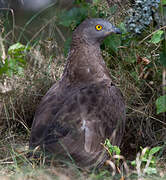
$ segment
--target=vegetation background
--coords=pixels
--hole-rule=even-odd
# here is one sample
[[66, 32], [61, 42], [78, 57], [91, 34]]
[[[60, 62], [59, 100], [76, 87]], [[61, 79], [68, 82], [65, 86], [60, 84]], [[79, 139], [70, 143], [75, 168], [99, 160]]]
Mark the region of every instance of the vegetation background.
[[[166, 0], [137, 0], [133, 1], [125, 0], [96, 0], [90, 1], [76, 0], [69, 6], [64, 5], [50, 4], [48, 7], [36, 12], [18, 12], [8, 8], [1, 8], [0, 11], [0, 153], [0, 179], [6, 179], [76, 179], [110, 179], [114, 176], [115, 179], [124, 179], [124, 177], [131, 179], [166, 179], [165, 149], [166, 129], [166, 65]], [[71, 38], [71, 33], [75, 28], [79, 24], [87, 17], [97, 17], [106, 18], [122, 30], [122, 36], [111, 36], [106, 39], [101, 46], [103, 55], [115, 83], [122, 91], [126, 100], [127, 121], [126, 128], [126, 132], [121, 147], [114, 147], [107, 141], [103, 148], [107, 148], [110, 156], [105, 166], [97, 171], [90, 171], [76, 167], [74, 163], [67, 161], [58, 159], [54, 161], [42, 153], [36, 158], [29, 157], [28, 143], [29, 139], [31, 125], [36, 107], [43, 96], [51, 86], [55, 82], [60, 78], [70, 46]]]

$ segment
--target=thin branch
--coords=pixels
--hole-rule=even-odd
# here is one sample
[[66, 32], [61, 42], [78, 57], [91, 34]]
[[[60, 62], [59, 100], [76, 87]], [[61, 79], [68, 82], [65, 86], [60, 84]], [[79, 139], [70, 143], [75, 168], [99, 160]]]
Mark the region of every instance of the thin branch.
[[142, 44], [145, 40], [149, 38], [159, 30], [161, 30], [166, 29], [166, 26], [164, 26], [160, 28], [153, 32], [147, 36], [141, 41], [140, 41], [138, 45]]
[[165, 125], [166, 125], [166, 123], [152, 116], [150, 116], [147, 114], [143, 112], [132, 108], [128, 106], [127, 107], [127, 108], [139, 113], [145, 115], [147, 117], [157, 121]]

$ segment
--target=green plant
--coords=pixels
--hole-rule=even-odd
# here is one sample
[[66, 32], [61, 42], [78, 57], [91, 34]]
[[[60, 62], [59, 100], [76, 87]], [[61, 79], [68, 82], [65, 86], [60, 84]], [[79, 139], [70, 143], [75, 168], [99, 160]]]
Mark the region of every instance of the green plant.
[[142, 148], [141, 146], [141, 153], [138, 153], [136, 159], [137, 160], [131, 161], [131, 165], [135, 167], [137, 171], [137, 175], [140, 176], [144, 176], [146, 174], [150, 175], [153, 174], [157, 174], [157, 166], [156, 168], [157, 162], [157, 156], [156, 158], [155, 154], [158, 153], [161, 149], [163, 147], [157, 146], [150, 149], [148, 148]]
[[[42, 37], [37, 37], [44, 33], [49, 24], [53, 22], [62, 26], [71, 31], [85, 18], [90, 17], [96, 17], [107, 18], [119, 26], [122, 32], [120, 36], [111, 36], [102, 43], [102, 52], [105, 60], [111, 72], [114, 83], [121, 87], [126, 100], [127, 114], [128, 121], [125, 136], [123, 140], [122, 150], [112, 145], [109, 140], [106, 140], [105, 145], [109, 155], [108, 162], [112, 168], [114, 162], [115, 171], [123, 171], [122, 167], [125, 163], [124, 159], [121, 155], [121, 150], [127, 159], [131, 159], [136, 159], [130, 172], [132, 173], [136, 171], [136, 175], [134, 179], [138, 179], [137, 175], [140, 176], [150, 174], [152, 178], [165, 179], [160, 177], [160, 172], [157, 167], [161, 167], [156, 156], [157, 152], [152, 155], [152, 159], [149, 161], [150, 155], [143, 155], [152, 150], [143, 150], [134, 158], [135, 153], [140, 145], [145, 146], [162, 143], [163, 134], [165, 129], [163, 125], [165, 121], [162, 115], [156, 116], [154, 102], [156, 101], [157, 113], [165, 112], [165, 95], [161, 96], [161, 86], [162, 68], [166, 66], [164, 45], [165, 47], [165, 32], [164, 25], [156, 30], [152, 24], [141, 30], [141, 34], [132, 36], [126, 29], [123, 19], [126, 15], [126, 8], [122, 5], [119, 11], [125, 11], [125, 16], [120, 15], [118, 21], [116, 21], [116, 7], [105, 8], [106, 1], [94, 0], [92, 4], [88, 4], [83, 0], [77, 0], [75, 7], [60, 13], [58, 17], [54, 10], [54, 18], [48, 22], [34, 35], [33, 42], [34, 43], [32, 51], [28, 55], [28, 60], [26, 63], [26, 54], [27, 50], [21, 49], [16, 52], [9, 52], [8, 44], [14, 44], [15, 36], [4, 36], [8, 33], [4, 25], [0, 26], [2, 30], [5, 28], [6, 32], [1, 34], [4, 39], [3, 43], [5, 47], [6, 56], [0, 55], [0, 72], [5, 63], [3, 60], [18, 59], [11, 62], [15, 65], [7, 66], [5, 71], [0, 74], [2, 78], [14, 74], [19, 75], [18, 65], [23, 69], [19, 72], [23, 75], [25, 71], [25, 77], [18, 77], [19, 83], [15, 80], [13, 85], [17, 85], [17, 89], [9, 94], [10, 100], [5, 93], [2, 101], [5, 105], [6, 109], [5, 114], [1, 108], [2, 106], [0, 101], [0, 115], [4, 122], [9, 122], [7, 127], [2, 132], [0, 141], [4, 143], [0, 145], [2, 150], [0, 165], [0, 174], [10, 176], [15, 179], [23, 178], [46, 179], [51, 179], [51, 177], [45, 178], [44, 174], [47, 167], [47, 163], [41, 167], [45, 168], [40, 171], [40, 160], [33, 159], [29, 161], [20, 154], [10, 150], [9, 144], [18, 147], [25, 148], [25, 144], [19, 145], [24, 142], [28, 144], [29, 135], [28, 131], [22, 131], [19, 124], [28, 122], [30, 126], [36, 107], [42, 97], [54, 81], [60, 77], [65, 61], [63, 56], [61, 55], [62, 49], [59, 45], [54, 48], [53, 52], [49, 50], [55, 42], [54, 40], [49, 41], [42, 41]], [[111, 179], [110, 170], [106, 171], [101, 170], [109, 168], [105, 166], [93, 174], [83, 170], [81, 171], [82, 179]], [[58, 168], [62, 167], [63, 171], [62, 176], [66, 170], [67, 177], [59, 177], [63, 179], [67, 178], [78, 171], [69, 166], [71, 170], [62, 163], [57, 162], [48, 168], [48, 176], [51, 170], [55, 176], [61, 174]], [[151, 62], [147, 65], [143, 65], [143, 73], [151, 72], [145, 78], [140, 76], [138, 60], [138, 56], [147, 58]], [[39, 13], [29, 20], [25, 25], [21, 34], [17, 41], [20, 42], [24, 37], [29, 25], [41, 14]], [[65, 44], [65, 54], [67, 55], [70, 44], [70, 37]], [[162, 0], [160, 5], [159, 10], [165, 11], [163, 5], [166, 1]], [[26, 42], [32, 46], [32, 41], [27, 38]], [[54, 27], [49, 25], [51, 32], [55, 32]], [[45, 157], [41, 157], [41, 162], [45, 162]], [[78, 174], [76, 178], [72, 177], [70, 179], [79, 179]], [[20, 56], [24, 63], [19, 62]], [[48, 32], [44, 38], [48, 38]], [[17, 45], [14, 49], [20, 49]], [[159, 160], [165, 164], [165, 160]], [[9, 21], [4, 20], [7, 25]], [[22, 138], [24, 133], [26, 139]], [[20, 173], [15, 178], [16, 173]], [[60, 51], [56, 51], [59, 47]], [[8, 73], [8, 66], [10, 69]]]
[[[107, 151], [109, 155], [109, 159], [106, 162], [106, 164], [110, 166], [112, 169], [112, 176], [115, 176], [117, 171], [119, 175], [120, 173], [121, 179], [125, 179], [124, 178], [123, 168], [126, 172], [126, 175], [130, 174], [129, 173], [129, 169], [124, 157], [120, 154], [121, 152], [120, 148], [117, 146], [112, 145], [109, 139], [106, 139], [104, 144], [103, 145], [106, 150]], [[120, 160], [122, 160], [122, 165], [121, 167]]]
[[[166, 29], [166, 28], [163, 23], [163, 24], [163, 26], [158, 30], [154, 32], [152, 37], [150, 41], [149, 42], [151, 43], [158, 44], [158, 45], [160, 48], [159, 55], [159, 59], [161, 64], [163, 68], [163, 74], [162, 72], [163, 80], [163, 95], [157, 98], [156, 102], [157, 114], [166, 112], [166, 97], [165, 93], [166, 89], [165, 84], [166, 79], [165, 78], [166, 58], [166, 32], [163, 30]], [[164, 23], [164, 18], [166, 14], [166, 9], [165, 4], [166, 6], [166, 2], [165, 0], [161, 0], [160, 5], [160, 12], [162, 21]]]
[[166, 95], [162, 95], [164, 96], [159, 96], [161, 97], [157, 98], [156, 103], [157, 110], [157, 114], [166, 112]]
[[8, 53], [6, 58], [0, 61], [0, 75], [6, 74], [6, 75], [11, 77], [15, 74], [18, 75], [22, 75], [24, 74], [24, 70], [26, 63], [25, 57], [26, 55], [26, 50], [27, 52], [30, 48], [25, 46], [20, 43], [18, 43], [11, 45], [8, 49]]
[[[160, 28], [160, 29], [154, 32], [152, 36], [150, 41], [148, 42], [156, 44], [162, 44], [159, 46], [161, 46], [159, 59], [162, 66], [165, 67], [166, 67], [166, 40], [164, 36], [165, 33], [163, 29], [162, 31], [163, 28]], [[161, 113], [166, 112], [166, 95], [164, 95], [159, 97], [158, 97], [155, 103], [156, 103], [157, 113], [157, 114]], [[163, 90], [165, 91], [164, 88]]]
[[[79, 0], [75, 0], [74, 3], [78, 7], [74, 7], [69, 10], [66, 10], [61, 13], [58, 17], [58, 20], [59, 24], [65, 27], [66, 27], [72, 31], [85, 19], [89, 17], [100, 18], [107, 18], [111, 15], [115, 13], [117, 9], [116, 10], [116, 5], [108, 9], [107, 7], [107, 11], [103, 11], [102, 9], [106, 7], [105, 6], [101, 4], [102, 3], [98, 0], [93, 0], [93, 2], [91, 4], [84, 1]], [[108, 49], [114, 53], [116, 53], [118, 49], [118, 48], [121, 44], [121, 40], [120, 36], [115, 35], [111, 35], [113, 36], [107, 38], [103, 43], [102, 47], [104, 50], [107, 46]], [[66, 57], [70, 47], [71, 37], [68, 37], [66, 41], [64, 47], [64, 53]]]
[[120, 151], [121, 152], [119, 147], [117, 146], [113, 146], [110, 141], [109, 139], [106, 139], [104, 143], [104, 146], [108, 152], [110, 156], [113, 156], [115, 154], [116, 155], [120, 155]]
[[[161, 76], [162, 74], [163, 82], [163, 86], [164, 88], [166, 79], [165, 80], [166, 66], [166, 34], [165, 30], [166, 28], [165, 24], [166, 10], [166, 1], [164, 0], [152, 0], [154, 1], [137, 0], [134, 6], [130, 11], [130, 16], [126, 18], [125, 23], [127, 24], [127, 28], [131, 33], [132, 31], [132, 37], [129, 36], [128, 43], [130, 38], [132, 41], [132, 44], [136, 40], [137, 44], [134, 48], [136, 51], [138, 48], [141, 49], [140, 44], [141, 46], [143, 42], [148, 44], [148, 45], [153, 51], [149, 54], [149, 58], [152, 58], [152, 52], [156, 57], [156, 61], [152, 63], [155, 64], [156, 68], [160, 69], [164, 72], [156, 72]], [[166, 112], [166, 100], [165, 89], [163, 88], [162, 95], [163, 96], [159, 96], [155, 102], [157, 110], [157, 114], [164, 112]], [[141, 64], [141, 72], [137, 73], [135, 72], [131, 72], [136, 81], [141, 79], [136, 77], [142, 77], [142, 74], [152, 67], [153, 66], [151, 62], [150, 62], [148, 66], [147, 65], [143, 67]], [[140, 42], [140, 38], [136, 38], [135, 34], [140, 34], [136, 36], [138, 37], [144, 33], [146, 33], [142, 30], [146, 30], [147, 33], [148, 31], [148, 27], [151, 32], [144, 38]], [[133, 63], [137, 62], [137, 64], [140, 56], [141, 55], [137, 54], [134, 62], [134, 58], [132, 58], [132, 62], [129, 58], [129, 62]], [[154, 31], [154, 28], [156, 24], [158, 29]], [[131, 38], [132, 38], [134, 37], [134, 41]], [[147, 40], [151, 37], [149, 41]], [[125, 44], [123, 45], [126, 45], [126, 41]], [[140, 54], [140, 49], [139, 51]], [[138, 52], [137, 50], [136, 53]]]

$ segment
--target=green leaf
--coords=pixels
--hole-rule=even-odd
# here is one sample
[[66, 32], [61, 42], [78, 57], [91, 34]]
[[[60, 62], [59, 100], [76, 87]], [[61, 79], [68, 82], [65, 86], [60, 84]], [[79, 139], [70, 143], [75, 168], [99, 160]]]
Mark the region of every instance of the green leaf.
[[120, 151], [121, 152], [119, 147], [117, 146], [113, 146], [113, 151], [117, 154], [115, 155], [120, 155]]
[[24, 60], [21, 56], [21, 58], [15, 58], [19, 66], [25, 67], [26, 63], [25, 58]]
[[121, 39], [118, 35], [114, 34], [110, 35], [112, 36], [107, 37], [104, 41], [104, 45], [105, 45], [113, 51], [116, 52], [118, 51], [118, 48], [121, 44]]
[[112, 154], [114, 151], [116, 155], [120, 155], [120, 151], [121, 152], [119, 147], [118, 146], [114, 146], [111, 144], [109, 139], [106, 139], [104, 144], [108, 149], [111, 154]]
[[122, 21], [122, 24], [121, 22], [119, 26], [118, 26], [120, 29], [122, 33], [122, 34], [126, 34], [127, 32], [127, 30], [125, 25]]
[[14, 50], [17, 49], [25, 49], [25, 46], [18, 42], [18, 43], [11, 45], [8, 50], [9, 52]]
[[8, 71], [8, 67], [6, 63], [5, 64], [1, 64], [0, 69], [0, 75], [4, 74]]
[[131, 160], [131, 165], [134, 166], [136, 166], [136, 161], [134, 159], [132, 162]]
[[147, 157], [142, 157], [141, 160], [143, 162], [147, 162], [148, 161]]
[[75, 7], [70, 10], [63, 13], [61, 17], [60, 15], [60, 23], [58, 24], [64, 25], [62, 26], [69, 27], [73, 22], [75, 25], [79, 25], [77, 24], [81, 23], [82, 20], [86, 18], [88, 13], [87, 14], [88, 9], [86, 8], [77, 8]]
[[157, 98], [156, 103], [157, 110], [157, 114], [164, 112], [166, 112], [166, 95], [162, 95], [164, 96], [159, 96], [161, 97]]
[[139, 80], [138, 76], [139, 78], [139, 76], [137, 72], [135, 71], [129, 73], [131, 74], [131, 75], [135, 80], [137, 83]]
[[8, 54], [10, 55], [14, 54], [18, 52], [24, 51], [26, 48], [25, 46], [18, 42], [18, 43], [11, 45], [8, 50]]
[[[3, 68], [0, 69], [0, 75], [1, 73], [1, 72], [6, 74], [11, 77], [15, 74], [18, 75], [24, 75], [24, 64], [20, 63], [18, 59], [10, 58], [9, 58], [5, 60], [5, 64], [4, 64]], [[21, 62], [21, 59], [20, 60]]]
[[23, 51], [31, 49], [29, 47], [25, 46], [20, 43], [16, 43], [16, 44], [11, 45], [8, 50], [8, 55], [9, 55], [7, 59], [5, 59], [5, 63], [4, 64], [0, 64], [0, 75], [5, 74], [11, 77], [12, 76], [15, 74], [18, 75], [24, 75], [24, 68], [26, 64], [26, 62], [24, 58], [25, 54], [24, 55]]
[[135, 56], [128, 56], [123, 58], [125, 59], [124, 60], [129, 63], [135, 63], [137, 60]]
[[157, 174], [157, 172], [156, 168], [149, 167], [144, 170], [146, 174], [150, 175], [153, 174]]
[[158, 31], [154, 33], [150, 41], [148, 42], [154, 43], [158, 43], [163, 40], [163, 37], [162, 36], [164, 32], [163, 30], [158, 30]]
[[163, 50], [160, 54], [160, 55], [159, 59], [162, 65], [166, 67], [166, 52], [164, 51]]
[[158, 146], [156, 147], [154, 147], [150, 150], [149, 155], [152, 155], [158, 152], [162, 147]]
[[112, 148], [113, 146], [111, 144], [109, 139], [106, 139], [104, 145], [108, 147], [108, 148]]
[[108, 149], [111, 155], [113, 152], [113, 145], [111, 144], [109, 139], [106, 139], [104, 144]]
[[166, 0], [163, 0], [161, 1], [162, 5], [166, 5]]

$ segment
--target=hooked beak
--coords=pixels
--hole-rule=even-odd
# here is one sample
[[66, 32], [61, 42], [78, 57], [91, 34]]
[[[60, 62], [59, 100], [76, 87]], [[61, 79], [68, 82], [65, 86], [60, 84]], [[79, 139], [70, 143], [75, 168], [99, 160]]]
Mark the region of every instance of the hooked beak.
[[118, 28], [114, 27], [113, 30], [114, 33], [118, 34], [122, 34], [121, 30]]
[[120, 29], [113, 26], [112, 25], [111, 29], [109, 29], [106, 33], [105, 31], [106, 36], [107, 36], [113, 33], [118, 34], [122, 34], [121, 30]]

